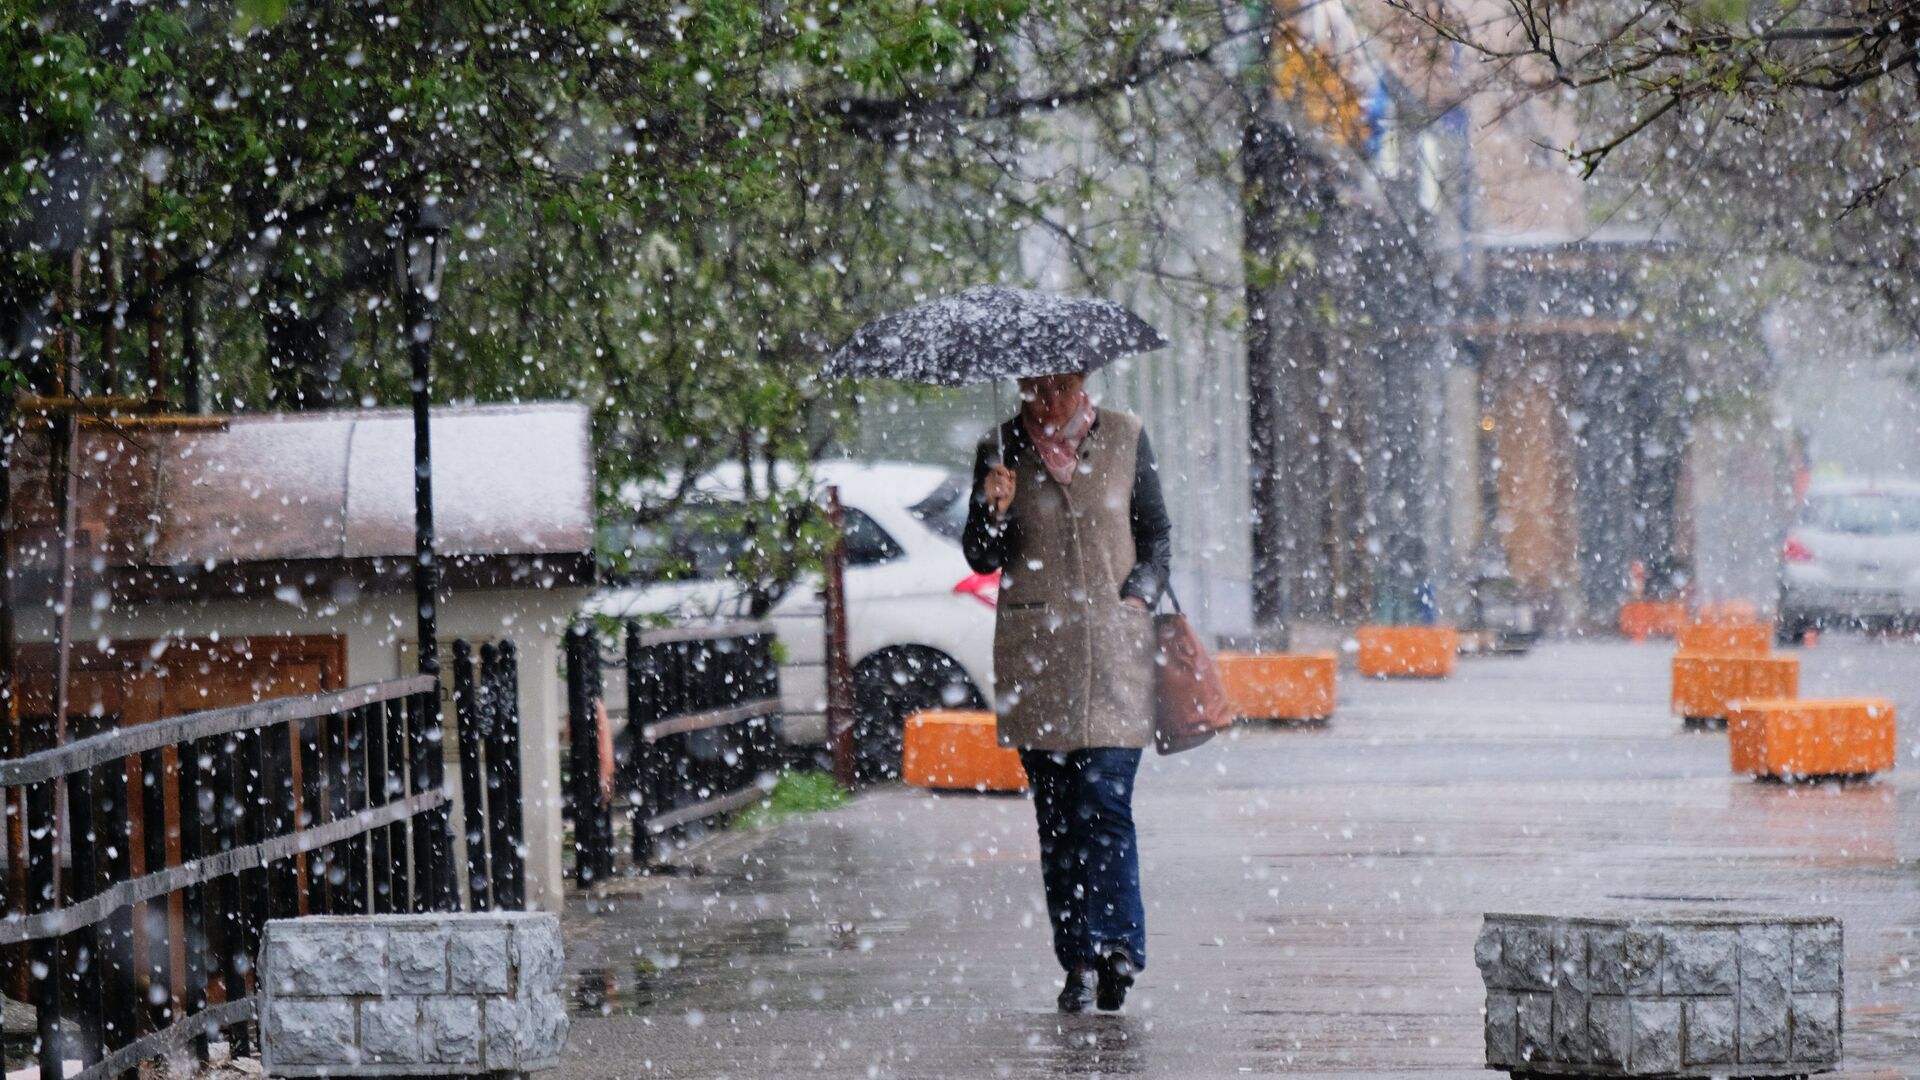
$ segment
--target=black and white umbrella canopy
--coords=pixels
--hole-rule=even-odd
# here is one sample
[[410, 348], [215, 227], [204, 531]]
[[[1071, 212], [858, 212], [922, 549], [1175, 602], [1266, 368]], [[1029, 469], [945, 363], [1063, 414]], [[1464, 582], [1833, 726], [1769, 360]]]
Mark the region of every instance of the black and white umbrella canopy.
[[1093, 371], [1126, 356], [1163, 347], [1168, 343], [1153, 327], [1127, 308], [1104, 299], [1070, 297], [1001, 286], [978, 286], [876, 319], [859, 329], [831, 358], [822, 373], [828, 378], [885, 379], [924, 384], [955, 386], [1034, 376]]

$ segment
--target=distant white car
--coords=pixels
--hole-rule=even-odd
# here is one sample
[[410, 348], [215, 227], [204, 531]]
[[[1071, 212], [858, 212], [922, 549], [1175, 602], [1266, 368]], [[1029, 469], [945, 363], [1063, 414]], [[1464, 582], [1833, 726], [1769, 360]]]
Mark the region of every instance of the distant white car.
[[1836, 625], [1904, 624], [1920, 620], [1920, 484], [1910, 482], [1824, 481], [1810, 487], [1798, 518], [1786, 536], [1782, 547], [1777, 632], [1782, 642], [1799, 643], [1809, 630]]
[[[970, 495], [970, 478], [934, 467], [906, 464], [829, 462], [813, 468], [817, 494], [837, 485], [846, 521], [848, 626], [855, 684], [856, 744], [862, 771], [872, 779], [898, 776], [903, 722], [912, 712], [934, 708], [988, 708], [992, 684], [992, 644], [999, 575], [977, 575], [967, 566], [960, 545]], [[781, 670], [785, 730], [790, 743], [825, 742], [824, 596], [816, 574], [797, 582], [769, 611], [787, 655]], [[740, 539], [689, 531], [684, 558], [693, 565], [692, 579], [601, 591], [588, 603], [590, 613], [620, 617], [663, 614], [679, 621], [741, 616], [748, 599], [743, 583], [714, 576], [728, 561], [724, 546]], [[732, 465], [701, 477], [691, 509], [742, 499], [739, 467]]]

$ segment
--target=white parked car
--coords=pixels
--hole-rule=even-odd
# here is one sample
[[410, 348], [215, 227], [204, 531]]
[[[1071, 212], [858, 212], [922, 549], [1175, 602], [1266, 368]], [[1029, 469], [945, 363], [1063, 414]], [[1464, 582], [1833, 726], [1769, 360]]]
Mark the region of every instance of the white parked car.
[[1920, 618], [1920, 483], [1852, 481], [1822, 481], [1810, 487], [1798, 518], [1786, 535], [1781, 554], [1778, 636], [1785, 642], [1801, 642], [1809, 630], [1834, 625], [1908, 624]]
[[[856, 743], [863, 772], [874, 779], [898, 775], [902, 724], [912, 712], [934, 708], [988, 708], [992, 684], [991, 653], [999, 575], [977, 575], [967, 566], [959, 543], [967, 511], [970, 478], [934, 467], [908, 464], [828, 462], [814, 467], [817, 494], [837, 485], [846, 520], [848, 624], [856, 698]], [[690, 579], [605, 590], [590, 600], [589, 612], [620, 617], [664, 614], [677, 622], [743, 616], [749, 599], [744, 584], [718, 576], [741, 538], [698, 529], [699, 507], [741, 500], [740, 469], [720, 467], [702, 478], [678, 528], [681, 561], [692, 566]], [[822, 743], [825, 737], [824, 596], [817, 574], [797, 581], [769, 611], [785, 650], [781, 678], [786, 736], [793, 743]]]

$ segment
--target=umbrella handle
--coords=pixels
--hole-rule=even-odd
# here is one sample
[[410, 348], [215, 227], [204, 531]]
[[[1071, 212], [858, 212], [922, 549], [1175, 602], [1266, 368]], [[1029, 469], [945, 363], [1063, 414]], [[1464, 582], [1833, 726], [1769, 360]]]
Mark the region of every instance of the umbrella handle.
[[993, 405], [992, 410], [997, 456], [997, 464], [1004, 466], [1005, 462], [1005, 444], [1004, 423], [1000, 420], [1001, 402], [1001, 381], [997, 379], [992, 382]]

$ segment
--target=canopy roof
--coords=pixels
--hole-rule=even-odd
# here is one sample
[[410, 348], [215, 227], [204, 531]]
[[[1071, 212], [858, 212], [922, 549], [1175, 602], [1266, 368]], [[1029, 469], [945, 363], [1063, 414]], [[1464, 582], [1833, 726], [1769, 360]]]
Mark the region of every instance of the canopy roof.
[[[356, 410], [235, 416], [219, 429], [117, 428], [106, 422], [83, 427], [77, 456], [79, 543], [87, 564], [109, 570], [169, 568], [176, 576], [256, 564], [376, 562], [410, 567], [414, 541], [412, 416], [406, 410]], [[552, 556], [591, 559], [594, 543], [593, 477], [588, 411], [573, 402], [436, 408], [431, 431], [437, 550], [456, 567], [479, 560]], [[43, 430], [24, 433], [16, 457], [17, 559], [22, 571], [50, 573], [57, 531], [47, 474], [48, 446]]]

